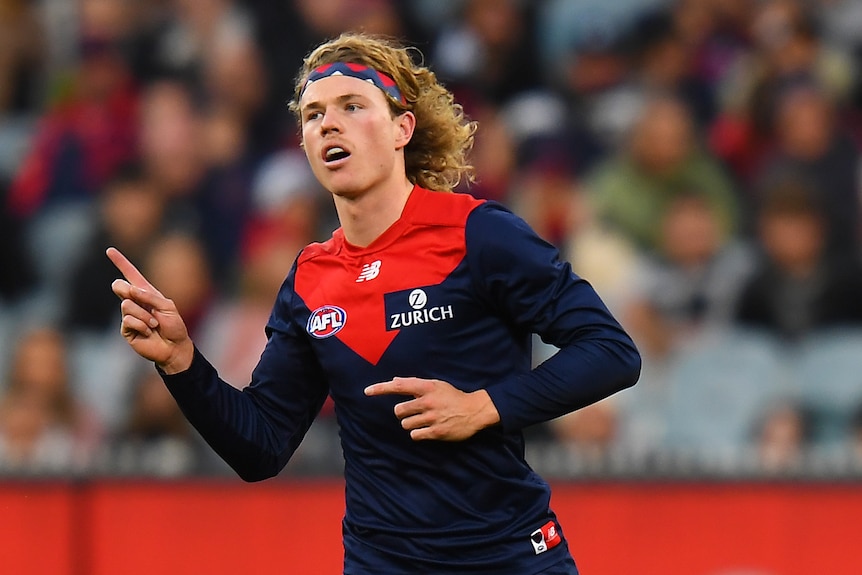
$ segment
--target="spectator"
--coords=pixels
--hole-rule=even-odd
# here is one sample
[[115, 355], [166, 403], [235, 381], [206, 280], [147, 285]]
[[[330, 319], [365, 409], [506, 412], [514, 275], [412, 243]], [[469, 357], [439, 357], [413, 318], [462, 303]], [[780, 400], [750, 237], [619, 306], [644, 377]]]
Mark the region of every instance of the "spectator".
[[117, 316], [116, 299], [112, 292], [105, 288], [116, 276], [115, 269], [103, 255], [105, 249], [111, 245], [123, 245], [126, 251], [142, 259], [162, 227], [165, 202], [136, 163], [121, 168], [107, 185], [99, 200], [99, 212], [86, 248], [82, 250], [82, 257], [72, 267], [65, 305], [63, 323], [65, 327], [73, 331], [114, 332]]
[[143, 267], [154, 282], [158, 282], [163, 294], [174, 301], [179, 312], [183, 315], [190, 333], [196, 333], [205, 321], [209, 313], [217, 295], [202, 243], [193, 236], [178, 232], [170, 232], [154, 241], [144, 260]]
[[[551, 81], [560, 71], [560, 64], [566, 62], [567, 58], [574, 58], [568, 64], [575, 68], [583, 64], [590, 67], [596, 62], [586, 62], [594, 56], [607, 55], [606, 49], [624, 37], [631, 25], [641, 16], [660, 3], [653, 0], [618, 0], [614, 2], [606, 2], [599, 0], [572, 2], [568, 0], [549, 0], [540, 4], [537, 35], [540, 48], [542, 66], [546, 71], [546, 80]], [[581, 61], [580, 55], [586, 55], [585, 59]]]
[[727, 105], [732, 105], [736, 98], [747, 98], [759, 92], [769, 99], [786, 81], [801, 78], [808, 78], [823, 86], [831, 98], [841, 102], [847, 97], [852, 86], [853, 65], [849, 57], [838, 48], [823, 41], [815, 14], [805, 3], [794, 0], [768, 0], [758, 4], [754, 13], [748, 20], [753, 47], [747, 58], [740, 59], [736, 70], [722, 83], [725, 91], [722, 95]]
[[623, 320], [648, 357], [660, 360], [703, 332], [727, 326], [732, 320], [738, 294], [753, 264], [749, 252], [732, 238], [722, 237], [718, 215], [710, 206], [706, 199], [695, 191], [682, 193], [670, 203], [660, 225], [660, 248], [657, 253], [643, 257], [638, 276], [634, 283], [634, 294]]
[[756, 427], [753, 440], [760, 470], [769, 473], [789, 472], [799, 468], [808, 448], [811, 437], [811, 426], [805, 411], [797, 404], [786, 401], [771, 405], [765, 412]]
[[165, 227], [196, 235], [204, 242], [208, 263], [221, 287], [228, 287], [233, 277], [242, 232], [250, 207], [249, 190], [257, 159], [249, 146], [247, 128], [235, 105], [214, 105], [203, 108], [196, 102], [188, 86], [174, 80], [162, 80], [147, 87], [142, 100], [141, 131], [141, 160], [146, 175], [166, 201]]
[[41, 471], [68, 472], [84, 467], [101, 439], [99, 425], [91, 413], [78, 403], [70, 386], [66, 344], [59, 332], [49, 328], [36, 328], [24, 334], [15, 348], [2, 405], [2, 457], [6, 466], [23, 471]]
[[856, 258], [835, 258], [826, 249], [827, 236], [826, 221], [813, 192], [796, 180], [776, 183], [767, 190], [758, 218], [758, 241], [762, 256], [752, 276], [743, 288], [735, 319], [743, 325], [764, 329], [789, 340], [801, 338], [813, 330], [834, 326], [862, 324], [862, 269]]
[[138, 34], [139, 51], [136, 55], [136, 68], [145, 80], [152, 81], [157, 78], [172, 77], [198, 89], [203, 85], [203, 68], [209, 58], [215, 55], [215, 48], [224, 42], [243, 41], [254, 37], [253, 19], [234, 0], [173, 0], [159, 11], [149, 7], [148, 17]]
[[59, 473], [70, 472], [73, 468], [72, 455], [74, 451], [74, 440], [70, 432], [54, 422], [50, 409], [34, 394], [18, 389], [7, 391], [0, 400], [0, 470], [6, 473]]
[[[620, 30], [615, 29], [611, 32], [601, 26], [595, 31], [572, 42], [563, 56], [553, 62], [546, 71], [549, 87], [565, 98], [570, 109], [570, 124], [582, 139], [602, 153], [609, 153], [620, 145], [636, 119], [642, 100], [641, 96], [633, 91], [629, 82], [630, 74], [630, 64], [622, 47], [622, 35]], [[571, 6], [571, 3], [557, 2], [561, 6]]]
[[243, 133], [247, 133], [249, 141], [248, 147], [258, 156], [269, 152], [281, 143], [281, 126], [274, 125], [265, 107], [269, 86], [269, 78], [260, 51], [252, 38], [241, 36], [227, 38], [213, 46], [210, 50], [203, 66], [203, 87], [205, 91], [208, 108], [233, 119], [240, 125]]
[[483, 131], [475, 135], [475, 144], [471, 154], [472, 162], [477, 172], [483, 175], [475, 181], [465, 185], [464, 189], [476, 197], [484, 199], [502, 200], [508, 192], [515, 169], [515, 144], [498, 108], [483, 104], [474, 109], [473, 118], [482, 123]]
[[87, 36], [81, 40], [80, 48], [82, 60], [71, 95], [52, 106], [42, 118], [32, 146], [13, 182], [9, 202], [12, 211], [20, 217], [32, 217], [61, 202], [79, 200], [90, 201], [118, 167], [135, 156], [137, 141], [137, 96], [133, 81], [117, 45], [109, 39]]
[[25, 0], [0, 0], [0, 119], [9, 114], [34, 113], [41, 103], [40, 79], [38, 74], [44, 55], [43, 32], [35, 5]]
[[585, 462], [595, 462], [600, 463], [607, 460], [618, 439], [619, 415], [615, 403], [610, 397], [586, 408], [553, 420], [548, 424], [554, 439]]
[[[148, 85], [142, 95], [139, 121], [141, 133], [139, 155], [146, 174], [174, 210], [194, 196], [198, 189], [205, 170], [204, 156], [200, 147], [201, 118], [189, 88], [179, 81], [164, 79]], [[198, 222], [194, 222], [185, 224], [193, 227]], [[188, 218], [181, 216], [176, 219], [184, 220]]]
[[836, 111], [823, 91], [807, 83], [785, 89], [778, 101], [776, 130], [777, 142], [776, 154], [763, 170], [761, 185], [768, 185], [770, 180], [793, 179], [807, 182], [818, 197], [818, 203], [825, 219], [826, 249], [831, 255], [852, 257], [858, 254], [860, 215], [861, 206], [858, 194], [860, 183], [859, 173], [860, 155], [858, 146], [837, 123]]
[[750, 0], [727, 0], [723, 1], [695, 0], [676, 0], [671, 7], [675, 30], [684, 44], [691, 57], [694, 75], [706, 84], [715, 97], [736, 65], [751, 52], [749, 27], [755, 3]]
[[124, 57], [128, 57], [128, 44], [133, 38], [139, 22], [138, 18], [145, 10], [143, 6], [123, 0], [79, 0], [75, 3], [78, 17], [79, 35], [83, 37], [98, 37], [111, 42], [119, 48]]
[[820, 86], [827, 101], [845, 103], [852, 86], [853, 69], [847, 55], [830, 47], [820, 38], [813, 14], [803, 8], [802, 3], [791, 0], [771, 0], [760, 4], [754, 17], [748, 20], [754, 48], [743, 58], [739, 60], [733, 71], [720, 87], [723, 113], [712, 130], [711, 139], [713, 149], [718, 156], [724, 159], [742, 184], [749, 185], [755, 181], [775, 144], [776, 126], [786, 121], [775, 116], [787, 86], [803, 81]]
[[712, 121], [716, 106], [714, 95], [706, 81], [695, 73], [694, 56], [674, 21], [672, 11], [668, 9], [659, 9], [639, 19], [627, 42], [627, 50], [631, 56], [633, 88], [636, 92], [643, 92], [645, 99], [651, 94], [672, 93], [687, 105], [698, 128], [704, 127]]
[[722, 240], [734, 232], [737, 218], [735, 192], [720, 166], [698, 145], [689, 110], [677, 99], [670, 97], [659, 97], [647, 104], [643, 109], [626, 146], [596, 169], [586, 182], [591, 203], [598, 220], [611, 226], [642, 250], [654, 251], [660, 248], [660, 222], [674, 198], [687, 190], [696, 189], [702, 194], [718, 218], [718, 232]]
[[576, 234], [583, 217], [581, 206], [583, 202], [580, 188], [565, 155], [556, 152], [548, 145], [539, 156], [516, 172], [509, 201], [513, 209], [531, 225], [539, 235], [565, 251], [570, 234]]
[[[576, 227], [570, 235], [564, 248], [567, 258], [580, 276], [590, 278], [590, 282], [603, 296], [609, 308], [620, 318], [625, 317], [625, 310], [634, 295], [632, 289], [637, 271], [637, 263], [641, 254], [629, 240], [621, 234], [600, 222], [592, 220], [588, 214], [576, 216]], [[577, 202], [581, 204], [585, 203], [580, 197]], [[582, 208], [574, 210], [588, 212]]]
[[464, 4], [463, 15], [442, 30], [435, 40], [431, 60], [437, 73], [470, 112], [472, 102], [483, 102], [500, 105], [519, 93], [536, 88], [540, 82], [538, 55], [533, 34], [532, 22], [535, 17], [528, 5], [511, 0], [467, 0]]
[[229, 291], [235, 283], [243, 231], [251, 214], [252, 204], [251, 191], [254, 174], [259, 162], [256, 153], [252, 151], [246, 127], [242, 119], [228, 107], [219, 106], [210, 108], [203, 113], [198, 145], [205, 167], [198, 188], [187, 201], [188, 206], [199, 219], [196, 229], [205, 246], [209, 266], [220, 289]]
[[191, 429], [173, 398], [162, 383], [157, 373], [149, 369], [137, 377], [126, 423], [114, 439], [113, 454], [114, 468], [121, 473], [168, 477], [185, 475], [198, 471], [202, 459], [198, 444], [193, 435]]

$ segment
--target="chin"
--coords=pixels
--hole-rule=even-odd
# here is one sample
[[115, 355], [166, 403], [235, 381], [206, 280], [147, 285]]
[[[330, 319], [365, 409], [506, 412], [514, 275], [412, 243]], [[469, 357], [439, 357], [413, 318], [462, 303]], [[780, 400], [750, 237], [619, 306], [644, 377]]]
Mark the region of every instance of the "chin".
[[341, 185], [331, 185], [327, 187], [333, 196], [349, 199], [355, 198], [361, 195], [364, 190], [365, 189], [356, 184], [353, 185], [347, 184]]
[[333, 196], [350, 199], [356, 198], [364, 194], [364, 192], [374, 186], [374, 181], [367, 178], [358, 178], [345, 173], [332, 173], [325, 181], [324, 187], [329, 190]]

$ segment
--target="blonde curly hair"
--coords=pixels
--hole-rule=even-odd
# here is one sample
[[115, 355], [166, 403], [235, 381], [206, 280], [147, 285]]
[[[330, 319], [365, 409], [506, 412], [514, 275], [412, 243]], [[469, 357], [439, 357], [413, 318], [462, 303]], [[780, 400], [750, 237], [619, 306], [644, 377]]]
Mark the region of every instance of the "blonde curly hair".
[[474, 182], [473, 167], [466, 158], [472, 146], [477, 123], [467, 118], [461, 105], [455, 102], [452, 93], [439, 83], [434, 72], [422, 64], [421, 54], [414, 48], [405, 47], [388, 38], [359, 33], [345, 33], [320, 45], [307, 56], [296, 80], [294, 97], [289, 106], [300, 124], [299, 102], [309, 74], [319, 66], [338, 62], [362, 64], [390, 76], [396, 83], [404, 99], [404, 104], [387, 95], [393, 117], [410, 110], [416, 118], [416, 127], [411, 140], [405, 148], [405, 165], [408, 178], [411, 182], [425, 188], [437, 191], [451, 191], [464, 179], [469, 182]]

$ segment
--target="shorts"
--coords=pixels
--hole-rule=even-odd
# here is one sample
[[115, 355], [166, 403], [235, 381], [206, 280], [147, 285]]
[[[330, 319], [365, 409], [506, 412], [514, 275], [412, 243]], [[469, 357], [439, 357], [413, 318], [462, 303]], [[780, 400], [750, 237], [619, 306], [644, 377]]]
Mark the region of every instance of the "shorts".
[[580, 575], [573, 559], [567, 556], [561, 562], [542, 571], [538, 575]]

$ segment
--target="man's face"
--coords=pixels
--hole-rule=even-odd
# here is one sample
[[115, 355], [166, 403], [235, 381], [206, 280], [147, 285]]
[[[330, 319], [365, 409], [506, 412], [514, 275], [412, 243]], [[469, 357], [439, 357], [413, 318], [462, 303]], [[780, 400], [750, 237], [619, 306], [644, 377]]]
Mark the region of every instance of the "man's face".
[[819, 219], [813, 215], [797, 214], [766, 214], [761, 223], [761, 236], [767, 250], [774, 261], [785, 269], [806, 268], [813, 266], [819, 259], [823, 246], [824, 238], [822, 225]]
[[300, 106], [303, 145], [313, 172], [322, 185], [336, 196], [355, 197], [370, 190], [401, 182], [404, 178], [403, 149], [409, 138], [399, 117], [392, 116], [385, 94], [374, 85], [360, 79], [347, 76], [331, 76], [312, 82], [301, 97]]

